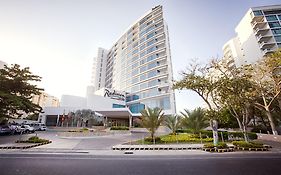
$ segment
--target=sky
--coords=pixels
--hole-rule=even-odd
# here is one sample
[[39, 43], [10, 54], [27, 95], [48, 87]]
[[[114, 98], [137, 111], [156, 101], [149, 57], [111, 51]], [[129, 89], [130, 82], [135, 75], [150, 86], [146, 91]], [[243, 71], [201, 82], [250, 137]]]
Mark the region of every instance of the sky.
[[[97, 53], [98, 47], [109, 49], [125, 31], [128, 27], [153, 7], [159, 5], [163, 5], [164, 17], [168, 25], [174, 76], [176, 80], [180, 78], [179, 72], [185, 69], [192, 59], [198, 59], [200, 63], [205, 63], [212, 58], [218, 58], [222, 56], [222, 46], [230, 39], [235, 36], [235, 28], [250, 7], [281, 4], [280, 0], [163, 0], [101, 0], [0, 0], [0, 60], [10, 64], [19, 64], [24, 67], [29, 67], [32, 72], [42, 77], [42, 82], [38, 85], [46, 90], [44, 91], [59, 98], [64, 94], [85, 96], [86, 92], [86, 86], [90, 85], [91, 73], [93, 58]], [[177, 111], [181, 111], [184, 109], [193, 109], [200, 106], [205, 106], [204, 102], [194, 93], [186, 90], [175, 91]]]

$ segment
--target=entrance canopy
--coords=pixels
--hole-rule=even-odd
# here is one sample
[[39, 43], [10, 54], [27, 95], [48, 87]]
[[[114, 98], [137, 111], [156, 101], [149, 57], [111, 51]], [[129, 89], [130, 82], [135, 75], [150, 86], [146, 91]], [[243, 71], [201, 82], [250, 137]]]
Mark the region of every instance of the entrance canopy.
[[127, 118], [126, 119], [132, 116], [133, 116], [133, 115], [128, 108], [116, 108], [112, 109], [113, 108], [109, 109], [96, 110], [94, 111], [104, 116], [112, 118], [125, 118], [123, 119]]

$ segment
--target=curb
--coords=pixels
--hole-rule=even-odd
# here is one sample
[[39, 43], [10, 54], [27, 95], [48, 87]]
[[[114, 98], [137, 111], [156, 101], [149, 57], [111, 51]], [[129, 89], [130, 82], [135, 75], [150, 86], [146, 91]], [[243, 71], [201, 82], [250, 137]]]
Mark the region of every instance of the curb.
[[18, 146], [0, 146], [0, 149], [26, 149], [35, 147], [47, 144], [52, 143], [52, 141], [47, 141], [49, 142], [46, 142], [34, 144], [30, 143], [33, 145]]

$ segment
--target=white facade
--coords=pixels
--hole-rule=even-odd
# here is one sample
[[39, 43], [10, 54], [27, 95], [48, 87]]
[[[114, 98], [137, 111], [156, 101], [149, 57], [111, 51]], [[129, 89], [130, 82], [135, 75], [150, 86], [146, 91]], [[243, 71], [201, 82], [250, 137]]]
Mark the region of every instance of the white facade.
[[255, 62], [260, 59], [267, 54], [277, 50], [279, 48], [281, 48], [281, 5], [273, 5], [275, 6], [270, 6], [254, 7], [249, 9], [248, 11], [239, 23], [235, 30], [237, 34], [237, 41], [234, 42], [236, 46], [231, 48], [232, 52], [237, 54], [238, 57], [234, 57], [236, 65], [250, 64]]
[[165, 114], [175, 114], [175, 101], [174, 92], [172, 88], [172, 66], [167, 25], [165, 23], [163, 16], [162, 6], [157, 6], [151, 10], [129, 27], [126, 31], [108, 51], [104, 49], [99, 48], [98, 54], [94, 62], [92, 80], [95, 91], [103, 88], [103, 87], [120, 91], [126, 92], [126, 104], [130, 109], [132, 113], [138, 113], [146, 107], [154, 108], [155, 106], [163, 109]]

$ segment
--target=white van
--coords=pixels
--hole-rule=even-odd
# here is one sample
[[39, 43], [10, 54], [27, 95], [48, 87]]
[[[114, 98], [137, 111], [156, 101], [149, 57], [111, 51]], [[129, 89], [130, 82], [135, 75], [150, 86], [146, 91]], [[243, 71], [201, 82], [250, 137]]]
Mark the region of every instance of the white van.
[[46, 125], [42, 123], [32, 123], [30, 126], [34, 127], [35, 130], [40, 131], [46, 131]]

